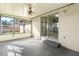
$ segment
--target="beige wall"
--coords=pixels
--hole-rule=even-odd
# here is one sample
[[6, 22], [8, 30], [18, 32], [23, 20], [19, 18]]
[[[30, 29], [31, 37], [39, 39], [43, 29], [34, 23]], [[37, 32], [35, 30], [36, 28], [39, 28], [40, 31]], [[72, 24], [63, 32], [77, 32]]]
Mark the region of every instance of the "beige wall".
[[[65, 8], [61, 10], [60, 9], [59, 16], [60, 14], [59, 25], [59, 42], [64, 46], [73, 50], [79, 51], [79, 4], [76, 4], [69, 7]], [[63, 10], [66, 10], [64, 14], [63, 11]], [[64, 38], [65, 35], [65, 40]]]

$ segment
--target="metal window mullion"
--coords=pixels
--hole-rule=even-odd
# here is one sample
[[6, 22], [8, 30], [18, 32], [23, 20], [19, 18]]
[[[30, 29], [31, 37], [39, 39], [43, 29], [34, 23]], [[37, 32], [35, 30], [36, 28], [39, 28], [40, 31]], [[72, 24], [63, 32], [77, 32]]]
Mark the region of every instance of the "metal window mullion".
[[2, 26], [1, 15], [0, 17], [0, 28], [1, 26], [0, 30], [0, 34], [2, 34]]

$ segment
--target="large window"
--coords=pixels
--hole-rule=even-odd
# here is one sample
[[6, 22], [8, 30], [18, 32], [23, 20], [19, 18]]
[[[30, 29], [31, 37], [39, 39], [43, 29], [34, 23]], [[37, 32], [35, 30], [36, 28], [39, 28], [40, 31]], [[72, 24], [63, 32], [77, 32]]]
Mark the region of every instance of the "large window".
[[1, 35], [8, 34], [19, 34], [22, 33], [20, 34], [25, 33], [31, 33], [31, 21], [29, 20], [18, 19], [7, 17], [1, 16], [0, 23], [0, 33]]
[[1, 34], [11, 34], [13, 31], [13, 29], [14, 27], [13, 28], [14, 20], [13, 18], [5, 17], [1, 17], [1, 32], [2, 30]]

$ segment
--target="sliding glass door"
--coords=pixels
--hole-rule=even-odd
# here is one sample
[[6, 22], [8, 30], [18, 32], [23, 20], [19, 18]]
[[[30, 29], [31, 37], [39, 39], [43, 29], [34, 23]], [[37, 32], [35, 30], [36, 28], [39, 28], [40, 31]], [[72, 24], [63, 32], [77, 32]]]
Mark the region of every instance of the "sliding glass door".
[[50, 40], [54, 39], [52, 40], [57, 40], [58, 38], [58, 29], [59, 31], [58, 24], [58, 17], [57, 17], [54, 15], [49, 15], [49, 19], [48, 26], [48, 37]]
[[55, 15], [57, 15], [57, 12], [56, 14], [52, 14], [47, 16], [41, 17], [41, 37], [44, 37], [46, 39], [53, 40], [57, 40], [58, 38], [58, 32], [59, 30], [58, 23], [59, 25], [58, 21], [59, 17]]
[[47, 17], [42, 17], [41, 20], [41, 36], [47, 36], [47, 28], [48, 22], [47, 21]]

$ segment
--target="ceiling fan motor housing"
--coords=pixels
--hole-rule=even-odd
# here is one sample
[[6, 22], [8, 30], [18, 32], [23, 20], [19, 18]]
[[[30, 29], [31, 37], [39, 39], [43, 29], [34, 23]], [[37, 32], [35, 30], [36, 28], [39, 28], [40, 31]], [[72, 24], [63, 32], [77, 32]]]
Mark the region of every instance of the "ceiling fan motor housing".
[[31, 6], [30, 8], [29, 6], [28, 14], [32, 14]]

